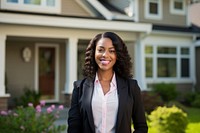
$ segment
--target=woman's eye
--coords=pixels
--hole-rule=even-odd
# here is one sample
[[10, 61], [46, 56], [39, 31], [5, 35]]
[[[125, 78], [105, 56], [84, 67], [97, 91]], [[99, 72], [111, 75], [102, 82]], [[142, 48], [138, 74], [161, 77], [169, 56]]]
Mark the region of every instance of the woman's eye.
[[104, 51], [103, 49], [98, 49], [98, 53], [99, 51], [100, 53]]
[[115, 53], [115, 50], [110, 50], [110, 53]]

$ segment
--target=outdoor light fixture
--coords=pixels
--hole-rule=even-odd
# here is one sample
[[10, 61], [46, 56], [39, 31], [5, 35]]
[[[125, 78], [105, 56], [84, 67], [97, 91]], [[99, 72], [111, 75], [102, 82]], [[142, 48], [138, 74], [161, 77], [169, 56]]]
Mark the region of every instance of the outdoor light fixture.
[[32, 55], [31, 49], [28, 47], [26, 47], [22, 49], [22, 57], [25, 62], [30, 62]]

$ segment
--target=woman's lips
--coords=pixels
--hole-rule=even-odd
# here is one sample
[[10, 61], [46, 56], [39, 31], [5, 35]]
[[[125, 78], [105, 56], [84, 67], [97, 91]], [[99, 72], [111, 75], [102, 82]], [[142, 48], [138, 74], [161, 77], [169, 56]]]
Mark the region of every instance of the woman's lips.
[[110, 61], [101, 61], [102, 64], [105, 65], [109, 64]]

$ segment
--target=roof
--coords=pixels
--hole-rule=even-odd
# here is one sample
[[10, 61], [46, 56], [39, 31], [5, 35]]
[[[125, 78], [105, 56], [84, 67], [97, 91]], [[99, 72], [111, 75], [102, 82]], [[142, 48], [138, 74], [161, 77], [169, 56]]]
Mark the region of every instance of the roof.
[[199, 33], [200, 35], [200, 27], [196, 26], [197, 25], [192, 25], [189, 27], [174, 26], [164, 25], [159, 25], [153, 24], [153, 30], [162, 31], [170, 31], [175, 32], [190, 33]]

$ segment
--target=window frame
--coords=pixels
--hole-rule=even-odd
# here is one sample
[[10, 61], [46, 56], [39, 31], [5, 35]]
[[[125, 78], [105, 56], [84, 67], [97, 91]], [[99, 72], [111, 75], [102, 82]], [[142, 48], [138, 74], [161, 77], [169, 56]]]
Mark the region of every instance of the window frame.
[[150, 2], [152, 2], [152, 0], [145, 0], [145, 17], [146, 19], [150, 19], [161, 20], [163, 15], [163, 10], [162, 12], [163, 8], [163, 4], [162, 0], [157, 0], [158, 8], [158, 14], [152, 14], [149, 12], [150, 6]]
[[175, 8], [175, 4], [176, 0], [170, 0], [170, 12], [171, 14], [180, 15], [186, 15], [186, 1], [185, 0], [181, 1], [183, 5], [183, 9], [182, 10], [176, 9]]
[[[171, 45], [167, 46], [163, 45], [157, 45], [147, 44], [143, 47], [149, 46], [153, 48], [153, 52], [151, 53], [145, 53], [144, 57], [145, 71], [145, 77], [147, 81], [147, 83], [156, 82], [154, 81], [159, 82], [167, 81], [170, 82], [188, 82], [192, 81], [192, 66], [190, 65], [192, 60], [191, 59], [192, 54], [191, 52], [192, 48], [189, 46], [184, 46], [186, 45], [180, 46]], [[158, 74], [157, 66], [158, 62], [158, 58], [175, 58], [176, 60], [176, 77], [159, 77]], [[189, 61], [189, 71], [188, 69], [189, 76], [187, 77], [182, 77], [181, 68], [181, 59], [188, 59]], [[175, 47], [176, 49], [176, 54], [160, 54], [157, 52], [157, 48], [160, 47]], [[153, 61], [152, 68], [152, 77], [147, 77], [146, 72], [146, 58], [152, 58], [152, 63]], [[189, 54], [185, 55], [181, 54], [181, 48], [188, 48], [189, 52]]]
[[55, 6], [51, 7], [50, 6], [46, 6], [45, 4], [47, 0], [41, 0], [41, 4], [39, 5], [32, 5], [26, 4], [25, 5], [24, 0], [18, 0], [18, 2], [16, 3], [7, 2], [7, 0], [1, 0], [1, 9], [5, 9], [19, 11], [33, 12], [42, 13], [57, 13], [57, 14], [61, 12], [61, 1], [59, 0], [55, 0]]

